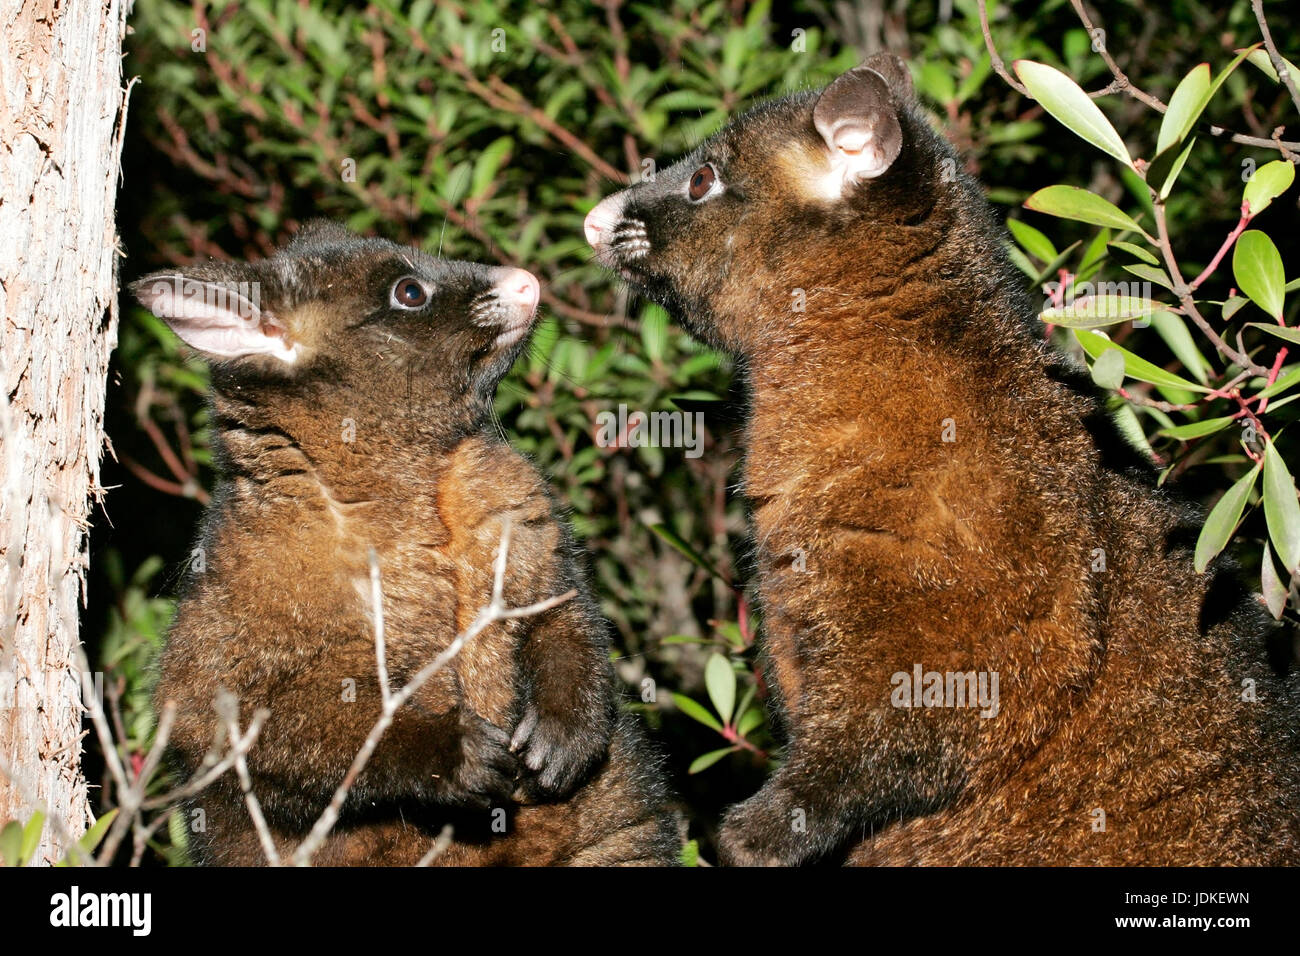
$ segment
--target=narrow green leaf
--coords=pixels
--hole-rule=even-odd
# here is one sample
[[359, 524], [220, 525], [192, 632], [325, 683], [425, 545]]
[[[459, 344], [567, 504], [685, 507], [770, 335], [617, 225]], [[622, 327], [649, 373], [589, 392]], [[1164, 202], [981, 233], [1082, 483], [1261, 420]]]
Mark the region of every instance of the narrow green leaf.
[[1124, 269], [1148, 282], [1157, 284], [1171, 291], [1173, 290], [1172, 282], [1163, 269], [1143, 263], [1123, 264]]
[[656, 524], [650, 526], [651, 531], [699, 567], [715, 577], [721, 577], [716, 569], [701, 555], [673, 530], [664, 524]]
[[1157, 312], [1167, 310], [1167, 305], [1145, 298], [1123, 295], [1087, 295], [1060, 306], [1051, 307], [1040, 314], [1040, 320], [1046, 323], [1077, 329], [1095, 329], [1149, 316]]
[[729, 660], [720, 654], [714, 653], [707, 662], [704, 675], [706, 688], [716, 711], [724, 724], [728, 724], [733, 714], [736, 695], [736, 674]]
[[763, 723], [763, 713], [758, 707], [751, 707], [743, 711], [742, 715], [737, 724], [736, 730], [739, 736], [744, 738]]
[[1249, 327], [1257, 328], [1272, 335], [1290, 342], [1300, 344], [1300, 328], [1285, 327], [1267, 323], [1252, 322], [1245, 324]]
[[1147, 250], [1133, 243], [1122, 241], [1113, 241], [1108, 244], [1110, 248], [1119, 249], [1126, 252], [1142, 261], [1152, 265], [1159, 265], [1159, 259], [1153, 254]]
[[1056, 258], [1058, 253], [1049, 238], [1040, 231], [1032, 226], [1022, 221], [1014, 219], [1008, 219], [1006, 224], [1012, 234], [1023, 249], [1043, 262], [1050, 262]]
[[1208, 565], [1226, 546], [1237, 526], [1250, 493], [1262, 467], [1258, 464], [1231, 486], [1218, 501], [1207, 518], [1197, 541], [1194, 563], [1197, 573], [1204, 572]]
[[1275, 447], [1274, 443], [1270, 441], [1265, 449], [1263, 472], [1263, 497], [1265, 516], [1271, 541], [1289, 576], [1300, 567], [1300, 503], [1293, 478]]
[[1095, 360], [1106, 350], [1118, 350], [1124, 358], [1126, 376], [1156, 385], [1184, 389], [1195, 392], [1206, 393], [1208, 389], [1157, 366], [1114, 343], [1105, 335], [1097, 331], [1085, 329], [1076, 329], [1074, 333], [1084, 350]]
[[673, 692], [671, 696], [678, 708], [686, 715], [720, 733], [724, 730], [722, 724], [704, 707], [694, 700], [682, 694]]
[[[1280, 83], [1280, 78], [1273, 65], [1271, 57], [1267, 50], [1257, 48], [1249, 52], [1246, 58], [1263, 72], [1275, 83]], [[1293, 78], [1300, 77], [1300, 70], [1283, 56], [1282, 59]]]
[[1186, 136], [1207, 104], [1211, 81], [1209, 63], [1201, 63], [1190, 71], [1178, 85], [1168, 101], [1168, 108], [1162, 120], [1158, 136], [1156, 152], [1160, 153], [1182, 141]]
[[469, 196], [474, 197], [483, 196], [488, 190], [511, 149], [513, 144], [511, 137], [500, 137], [487, 146], [480, 154], [474, 166]]
[[1266, 540], [1261, 561], [1261, 591], [1265, 599], [1266, 605], [1274, 618], [1280, 620], [1284, 611], [1288, 597], [1288, 587], [1282, 583], [1278, 575], [1270, 546]]
[[1285, 160], [1274, 160], [1257, 169], [1243, 190], [1243, 201], [1249, 204], [1249, 211], [1252, 218], [1258, 215], [1291, 186], [1295, 177], [1295, 169], [1293, 164]]
[[712, 751], [702, 755], [694, 760], [690, 765], [687, 773], [693, 775], [702, 771], [715, 764], [724, 757], [739, 748], [733, 746]]
[[1048, 65], [1028, 60], [1017, 60], [1013, 65], [1014, 70], [1031, 95], [1055, 118], [1086, 141], [1131, 167], [1132, 159], [1117, 132], [1094, 102], [1070, 77]]
[[23, 826], [17, 821], [11, 819], [0, 831], [0, 860], [5, 866], [16, 867], [20, 865], [21, 859], [21, 849], [23, 841]]
[[24, 829], [23, 838], [20, 854], [20, 865], [25, 866], [32, 858], [39, 844], [45, 821], [45, 814], [38, 810], [33, 813]]
[[1037, 191], [1024, 202], [1024, 208], [1068, 219], [1145, 234], [1138, 223], [1112, 203], [1089, 191], [1078, 187], [1058, 184]]
[[1152, 326], [1189, 373], [1202, 385], [1206, 385], [1213, 367], [1201, 352], [1185, 321], [1182, 316], [1172, 312], [1163, 311], [1152, 314], [1150, 318]]
[[1149, 178], [1161, 183], [1159, 191], [1159, 196], [1162, 201], [1167, 199], [1196, 142], [1195, 136], [1189, 138], [1181, 149], [1175, 153], [1171, 150], [1172, 157], [1169, 163], [1167, 172], [1164, 171], [1163, 154], [1153, 161], [1151, 169], [1155, 171], [1155, 176], [1149, 174]]
[[1179, 440], [1187, 440], [1201, 437], [1218, 432], [1233, 424], [1237, 420], [1230, 416], [1202, 420], [1171, 428], [1162, 429], [1159, 434]]
[[1282, 316], [1284, 298], [1285, 274], [1280, 254], [1271, 239], [1264, 233], [1258, 230], [1247, 230], [1238, 238], [1233, 255], [1233, 273], [1240, 290], [1267, 313], [1280, 321]]
[[1285, 373], [1279, 374], [1273, 384], [1264, 388], [1253, 397], [1257, 398], [1270, 398], [1285, 391], [1300, 382], [1300, 365], [1289, 367]]
[[643, 310], [640, 324], [642, 341], [646, 357], [652, 362], [658, 364], [662, 361], [667, 349], [668, 335], [668, 315], [662, 307], [648, 303]]

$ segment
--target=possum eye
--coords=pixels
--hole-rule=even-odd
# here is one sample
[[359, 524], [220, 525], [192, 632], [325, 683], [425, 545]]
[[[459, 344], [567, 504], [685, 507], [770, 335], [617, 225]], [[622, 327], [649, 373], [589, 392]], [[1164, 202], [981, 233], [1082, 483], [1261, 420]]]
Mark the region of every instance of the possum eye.
[[692, 176], [689, 182], [688, 195], [691, 201], [698, 202], [710, 194], [716, 181], [716, 173], [711, 165], [707, 164], [698, 169]]
[[398, 280], [394, 285], [390, 294], [391, 303], [397, 308], [408, 309], [417, 309], [422, 307], [428, 302], [429, 294], [424, 285], [417, 279], [411, 276], [407, 276]]

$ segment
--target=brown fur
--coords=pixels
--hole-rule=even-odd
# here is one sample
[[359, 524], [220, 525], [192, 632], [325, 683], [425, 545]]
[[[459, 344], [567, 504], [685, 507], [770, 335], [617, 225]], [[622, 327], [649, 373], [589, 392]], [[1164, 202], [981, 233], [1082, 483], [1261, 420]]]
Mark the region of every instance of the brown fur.
[[[495, 347], [499, 326], [470, 319], [491, 315], [498, 269], [440, 260], [377, 240], [362, 240], [334, 225], [317, 223], [270, 261], [200, 266], [184, 274], [201, 282], [259, 282], [265, 328], [279, 326], [302, 351], [292, 367], [262, 355], [213, 362], [212, 410], [223, 476], [205, 522], [203, 570], [192, 573], [161, 659], [156, 701], [179, 705], [171, 742], [177, 768], [192, 774], [215, 738], [212, 702], [220, 687], [237, 694], [245, 720], [259, 707], [271, 716], [248, 760], [254, 785], [281, 851], [295, 847], [323, 809], [380, 713], [368, 556], [373, 549], [382, 576], [389, 685], [397, 690], [465, 630], [491, 596], [494, 561], [505, 518], [514, 524], [503, 593], [507, 607], [521, 607], [576, 588], [579, 597], [537, 616], [495, 623], [470, 643], [400, 711], [351, 792], [343, 817], [316, 860], [324, 864], [410, 864], [419, 860], [447, 821], [456, 835], [440, 864], [673, 863], [679, 846], [678, 822], [658, 766], [633, 721], [614, 721], [617, 707], [606, 632], [545, 482], [534, 467], [491, 430], [489, 402], [496, 383], [523, 346]], [[207, 812], [207, 829], [193, 838], [202, 862], [249, 865], [263, 861], [236, 783], [229, 774], [194, 804]], [[408, 273], [428, 279], [432, 292], [427, 310], [407, 315], [388, 307], [389, 287]], [[507, 810], [507, 833], [491, 831], [492, 807]], [[134, 285], [147, 305], [152, 284], [172, 278], [162, 273]], [[355, 681], [355, 702], [343, 699]]]
[[[1057, 863], [1136, 864], [1295, 863], [1300, 852], [1300, 777], [1294, 686], [1276, 678], [1265, 659], [1266, 617], [1223, 561], [1201, 576], [1191, 566], [1199, 512], [1154, 485], [1150, 467], [1119, 439], [1083, 370], [1045, 345], [987, 204], [911, 101], [905, 66], [889, 57], [872, 61], [891, 84], [887, 98], [862, 83], [840, 99], [868, 104], [867, 123], [898, 122], [903, 147], [888, 171], [830, 199], [819, 184], [830, 159], [812, 116], [818, 94], [797, 94], [744, 115], [677, 164], [594, 212], [598, 256], [707, 340], [734, 354], [752, 395], [743, 489], [752, 503], [758, 592], [765, 615], [763, 640], [789, 738], [787, 759], [756, 796], [729, 810], [720, 839], [724, 862], [792, 864], [842, 856], [855, 863]], [[920, 663], [925, 670], [999, 673], [1000, 713], [984, 720], [975, 708], [908, 709], [891, 705], [892, 679]], [[703, 163], [712, 162], [726, 191], [692, 204], [684, 186]], [[806, 312], [791, 309], [796, 289], [806, 295]], [[1246, 680], [1255, 682], [1256, 703], [1242, 700]], [[806, 573], [794, 566], [796, 550], [806, 552]]]

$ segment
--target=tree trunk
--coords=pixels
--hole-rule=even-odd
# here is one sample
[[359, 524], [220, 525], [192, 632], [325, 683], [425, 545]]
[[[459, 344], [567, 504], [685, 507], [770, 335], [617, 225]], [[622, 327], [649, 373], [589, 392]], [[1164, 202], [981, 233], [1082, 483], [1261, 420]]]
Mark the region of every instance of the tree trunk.
[[86, 783], [80, 769], [82, 714], [77, 646], [80, 601], [84, 600], [90, 495], [98, 496], [106, 375], [117, 324], [117, 240], [114, 210], [125, 109], [120, 50], [130, 0], [60, 2], [56, 0], [0, 0], [0, 468], [4, 477], [0, 506], [0, 825], [10, 819], [25, 821], [39, 808], [57, 821], [46, 826], [33, 861], [52, 863], [62, 856], [65, 839], [81, 835], [90, 820]]

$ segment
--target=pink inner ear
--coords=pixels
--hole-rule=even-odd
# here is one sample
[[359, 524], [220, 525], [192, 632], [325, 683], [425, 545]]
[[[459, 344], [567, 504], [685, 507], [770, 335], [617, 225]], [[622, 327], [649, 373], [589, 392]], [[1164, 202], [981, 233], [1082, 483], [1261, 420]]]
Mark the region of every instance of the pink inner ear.
[[859, 127], [842, 127], [835, 133], [835, 145], [842, 151], [849, 154], [859, 154], [869, 144], [873, 137], [870, 132]]
[[274, 317], [258, 308], [257, 304], [229, 287], [177, 278], [169, 280], [160, 280], [141, 292], [141, 301], [167, 323], [186, 344], [210, 355], [222, 358], [238, 358], [254, 355], [270, 355], [287, 362], [294, 362], [298, 349], [290, 347], [286, 330]]

